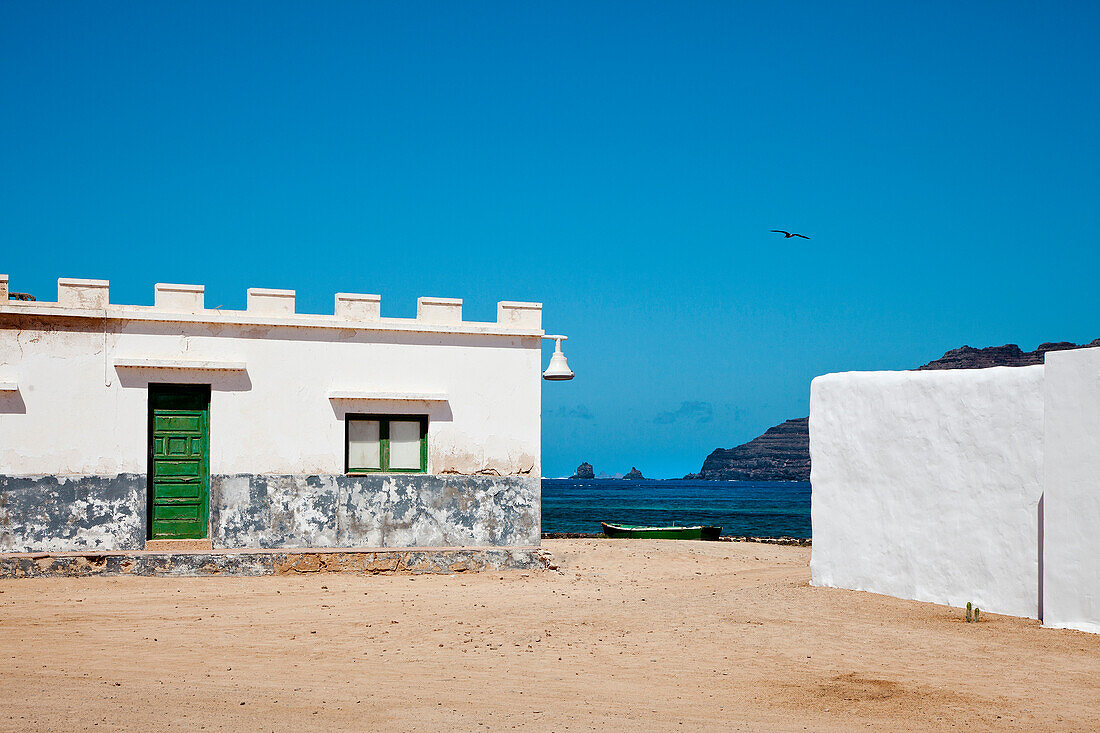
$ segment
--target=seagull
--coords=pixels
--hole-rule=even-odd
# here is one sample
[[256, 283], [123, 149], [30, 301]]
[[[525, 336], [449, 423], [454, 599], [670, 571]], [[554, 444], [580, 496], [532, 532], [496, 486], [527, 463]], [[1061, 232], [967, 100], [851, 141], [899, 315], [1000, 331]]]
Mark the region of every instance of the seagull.
[[801, 234], [793, 233], [788, 232], [783, 230], [771, 230], [771, 232], [784, 234], [785, 236], [784, 238], [800, 237], [801, 238], [810, 239], [810, 237]]

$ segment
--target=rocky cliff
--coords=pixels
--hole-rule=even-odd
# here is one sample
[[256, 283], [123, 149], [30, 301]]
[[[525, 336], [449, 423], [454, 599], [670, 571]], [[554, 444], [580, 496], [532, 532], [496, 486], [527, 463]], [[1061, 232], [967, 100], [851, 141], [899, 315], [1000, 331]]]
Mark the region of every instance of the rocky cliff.
[[918, 367], [919, 370], [964, 369], [972, 369], [999, 366], [1026, 366], [1044, 363], [1044, 356], [1047, 352], [1100, 346], [1100, 338], [1089, 343], [1080, 345], [1068, 342], [1043, 343], [1035, 351], [1025, 352], [1016, 344], [982, 348], [978, 349], [966, 346], [948, 351], [940, 358]]
[[[744, 444], [728, 449], [715, 449], [705, 460], [699, 473], [690, 474], [684, 478], [719, 480], [808, 481], [810, 470], [808, 418], [791, 419], [769, 429], [762, 435]], [[1026, 352], [1014, 344], [979, 349], [967, 346], [948, 351], [940, 358], [918, 367], [919, 370], [956, 369], [973, 369], [1000, 366], [1025, 366], [1043, 363], [1045, 352], [1090, 347], [1100, 347], [1100, 338], [1087, 344], [1075, 344], [1071, 342], [1042, 343], [1035, 351]]]
[[632, 467], [632, 469], [628, 473], [623, 476], [623, 479], [634, 480], [644, 480], [645, 477], [643, 475], [636, 467]]
[[808, 418], [799, 418], [790, 420], [768, 429], [764, 434], [744, 444], [728, 449], [715, 449], [705, 460], [699, 473], [684, 477], [712, 480], [809, 481], [810, 460], [809, 451]]

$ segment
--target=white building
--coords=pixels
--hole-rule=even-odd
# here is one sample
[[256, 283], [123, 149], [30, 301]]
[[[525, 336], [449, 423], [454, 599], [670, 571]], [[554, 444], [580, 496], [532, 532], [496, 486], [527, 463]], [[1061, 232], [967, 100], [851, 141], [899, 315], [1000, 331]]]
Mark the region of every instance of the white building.
[[207, 309], [202, 286], [157, 284], [154, 306], [112, 305], [106, 281], [59, 279], [57, 303], [9, 301], [7, 275], [0, 280], [0, 552], [126, 550], [171, 546], [173, 541], [214, 548], [536, 546], [540, 540], [540, 420], [541, 304], [500, 302], [496, 322], [464, 322], [460, 299], [419, 298], [416, 318], [381, 318], [379, 295], [336, 294], [334, 315], [296, 314], [294, 291], [249, 289], [246, 311]]
[[818, 377], [811, 385], [810, 433], [813, 543], [811, 570], [814, 585], [849, 588], [957, 606], [972, 602], [983, 610], [1042, 619], [1044, 625], [1100, 632], [1100, 348], [1047, 352], [1044, 365], [973, 370], [840, 373]]

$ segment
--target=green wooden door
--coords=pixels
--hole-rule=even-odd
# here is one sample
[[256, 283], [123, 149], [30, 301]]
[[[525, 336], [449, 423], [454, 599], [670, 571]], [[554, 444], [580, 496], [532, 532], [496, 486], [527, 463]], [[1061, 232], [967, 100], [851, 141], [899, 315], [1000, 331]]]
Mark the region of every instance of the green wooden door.
[[205, 538], [207, 534], [209, 467], [209, 407], [210, 389], [208, 385], [151, 385], [149, 389], [149, 537], [153, 539], [186, 538]]

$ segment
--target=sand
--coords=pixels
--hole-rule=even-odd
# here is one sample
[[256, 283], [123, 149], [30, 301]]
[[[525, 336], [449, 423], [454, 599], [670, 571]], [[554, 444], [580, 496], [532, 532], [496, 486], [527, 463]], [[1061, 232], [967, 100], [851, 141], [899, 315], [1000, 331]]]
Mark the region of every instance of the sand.
[[1100, 730], [1100, 636], [1041, 628], [1036, 621], [986, 614], [979, 625], [966, 624], [959, 609], [808, 585], [809, 548], [741, 543], [580, 540], [545, 541], [561, 570], [443, 576], [357, 576], [336, 574], [261, 578], [108, 578], [0, 580], [0, 654], [3, 658], [0, 730], [111, 729], [378, 730], [802, 730], [905, 729]]

